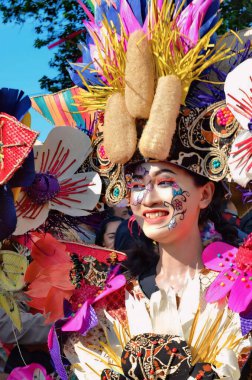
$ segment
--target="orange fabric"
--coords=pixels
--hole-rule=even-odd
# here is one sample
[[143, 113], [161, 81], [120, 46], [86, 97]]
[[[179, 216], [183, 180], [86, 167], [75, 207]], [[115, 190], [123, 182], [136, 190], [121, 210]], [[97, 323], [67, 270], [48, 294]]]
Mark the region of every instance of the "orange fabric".
[[37, 234], [37, 233], [32, 236], [32, 250], [31, 254], [33, 261], [29, 266], [26, 272], [25, 279], [30, 284], [26, 293], [30, 300], [29, 305], [35, 309], [39, 310], [46, 314], [50, 313], [47, 317], [46, 322], [52, 322], [63, 317], [64, 316], [63, 305], [64, 298], [65, 299], [69, 300], [75, 288], [71, 282], [69, 277], [69, 273], [72, 267], [71, 261], [65, 245], [56, 240], [54, 237], [49, 234]]

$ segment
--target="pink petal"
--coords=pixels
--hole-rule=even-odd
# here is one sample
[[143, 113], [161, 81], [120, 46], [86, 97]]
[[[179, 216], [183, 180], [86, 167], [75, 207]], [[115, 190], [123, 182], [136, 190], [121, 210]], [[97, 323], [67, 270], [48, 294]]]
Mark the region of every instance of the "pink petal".
[[[238, 276], [234, 276], [232, 271], [229, 269], [220, 273], [213, 282], [208, 289], [206, 293], [206, 301], [212, 303], [220, 300], [224, 297], [226, 296], [233, 286], [236, 278]], [[229, 279], [233, 277], [233, 281]]]
[[162, 9], [164, 0], [158, 0], [157, 3], [158, 9], [161, 10]]
[[214, 242], [207, 246], [204, 250], [202, 254], [202, 259], [204, 264], [206, 268], [214, 270], [219, 272], [227, 269], [234, 266], [234, 261], [236, 254], [238, 250], [237, 248], [225, 243], [221, 242]]
[[62, 331], [73, 331], [84, 332], [88, 324], [88, 321], [90, 317], [90, 306], [92, 302], [92, 299], [88, 299], [76, 313], [74, 317], [69, 319], [62, 327]]
[[28, 380], [32, 380], [36, 378], [42, 380], [52, 380], [52, 376], [47, 375], [46, 370], [42, 365], [35, 363], [33, 363], [23, 367], [17, 367], [13, 369], [8, 378], [8, 380], [18, 380], [23, 379]]
[[190, 46], [193, 47], [196, 45], [199, 39], [199, 31], [203, 21], [205, 15], [208, 9], [212, 2], [211, 0], [196, 0], [189, 4], [180, 14], [177, 19], [177, 26], [179, 29], [181, 34], [188, 37], [188, 40], [185, 38], [186, 43], [184, 47], [185, 53], [190, 49]]
[[124, 275], [119, 275], [115, 277], [114, 277], [109, 281], [108, 281], [106, 289], [99, 294], [95, 299], [93, 303], [94, 303], [100, 300], [108, 295], [124, 286], [126, 283], [126, 279]]
[[252, 278], [252, 272], [246, 272], [247, 276], [244, 277], [244, 273], [242, 272], [234, 284], [231, 291], [229, 298], [229, 307], [235, 312], [240, 312], [238, 313], [245, 311], [252, 300], [252, 281], [248, 278]]
[[129, 35], [135, 31], [141, 29], [141, 25], [139, 23], [137, 19], [134, 15], [129, 5], [126, 0], [122, 0], [121, 3], [120, 14], [125, 28]]

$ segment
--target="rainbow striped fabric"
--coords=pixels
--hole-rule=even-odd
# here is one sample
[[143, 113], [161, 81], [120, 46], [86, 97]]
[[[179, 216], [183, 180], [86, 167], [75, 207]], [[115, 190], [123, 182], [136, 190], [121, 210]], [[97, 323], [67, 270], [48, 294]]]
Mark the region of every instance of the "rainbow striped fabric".
[[81, 107], [78, 107], [75, 103], [75, 96], [78, 96], [83, 89], [74, 86], [74, 87], [67, 89], [61, 91], [53, 94], [41, 95], [36, 96], [32, 97], [32, 107], [44, 117], [51, 123], [55, 126], [67, 126], [76, 127], [83, 130], [88, 134], [92, 134], [92, 127], [93, 115], [84, 111]]

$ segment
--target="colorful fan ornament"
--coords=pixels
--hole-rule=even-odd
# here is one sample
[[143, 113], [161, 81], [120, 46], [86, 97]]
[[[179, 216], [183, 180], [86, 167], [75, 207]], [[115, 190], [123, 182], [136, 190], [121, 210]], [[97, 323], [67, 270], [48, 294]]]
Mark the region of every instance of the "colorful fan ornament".
[[0, 307], [3, 308], [6, 313], [11, 319], [15, 327], [20, 331], [22, 326], [18, 305], [15, 299], [14, 293], [21, 290], [25, 285], [24, 279], [24, 275], [28, 265], [28, 262], [25, 256], [15, 252], [7, 250], [0, 250], [0, 261], [1, 265], [0, 270]]
[[31, 184], [34, 178], [34, 164], [32, 148], [38, 135], [39, 134], [20, 122], [27, 113], [31, 105], [31, 102], [28, 96], [24, 96], [24, 92], [14, 89], [2, 88], [0, 91], [0, 205], [0, 240], [7, 238], [15, 229], [17, 221], [13, 195], [16, 199], [20, 186], [27, 186]]
[[222, 242], [215, 242], [206, 247], [202, 255], [203, 262], [206, 268], [219, 272], [219, 274], [210, 286], [206, 294], [206, 300], [211, 303], [218, 301], [227, 296], [228, 296], [228, 306], [233, 312], [240, 313], [242, 333], [245, 335], [252, 330], [251, 308], [252, 306], [252, 234], [250, 234], [246, 241], [238, 248]]
[[80, 95], [83, 90], [75, 86], [74, 87], [67, 89], [61, 91], [53, 94], [40, 95], [32, 97], [31, 100], [33, 109], [40, 113], [44, 118], [55, 126], [60, 126], [65, 125], [73, 127], [77, 127], [82, 130], [90, 137], [92, 136], [93, 132], [93, 127], [92, 123], [94, 116], [84, 111], [83, 107], [78, 106], [74, 104], [74, 98]]
[[17, 227], [14, 233], [16, 235], [20, 235], [37, 228], [44, 223], [48, 216], [49, 210], [55, 210], [75, 217], [80, 216], [88, 215], [96, 205], [99, 199], [101, 191], [101, 181], [99, 175], [94, 172], [79, 173], [75, 174], [78, 169], [91, 152], [91, 141], [84, 133], [77, 129], [66, 127], [59, 127], [52, 129], [43, 145], [38, 145], [34, 147], [35, 162], [35, 169], [36, 173], [35, 178], [31, 186], [23, 188], [16, 202], [17, 218]]
[[[92, 309], [91, 304], [114, 290], [115, 284], [115, 279], [110, 276], [110, 282], [107, 286], [108, 274], [115, 267], [117, 263], [125, 259], [126, 255], [102, 248], [94, 246], [75, 243], [57, 241], [54, 237], [49, 234], [32, 233], [31, 238], [31, 255], [33, 260], [26, 271], [25, 280], [30, 285], [26, 293], [31, 300], [28, 304], [33, 308], [41, 311], [46, 315], [48, 323], [56, 321], [65, 317], [64, 308], [66, 300], [67, 301], [72, 314], [67, 324], [64, 328], [69, 331], [83, 330], [86, 326], [88, 317]], [[75, 330], [70, 330], [73, 323]], [[119, 275], [119, 285], [122, 280]], [[76, 318], [72, 320], [76, 312]], [[86, 319], [82, 316], [85, 315]]]
[[233, 179], [241, 186], [245, 187], [252, 178], [252, 59], [248, 59], [236, 67], [227, 77], [225, 83], [226, 102], [228, 107], [240, 124], [241, 130], [233, 143], [228, 162]]

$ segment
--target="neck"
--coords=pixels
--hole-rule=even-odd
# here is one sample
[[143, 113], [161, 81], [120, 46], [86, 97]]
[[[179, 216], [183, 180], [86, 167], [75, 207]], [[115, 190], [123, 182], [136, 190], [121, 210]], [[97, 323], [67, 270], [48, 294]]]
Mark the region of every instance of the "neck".
[[198, 226], [195, 226], [194, 230], [173, 242], [165, 244], [159, 243], [159, 249], [160, 257], [157, 266], [157, 275], [156, 280], [158, 287], [167, 288], [167, 286], [172, 286], [176, 291], [182, 288], [188, 280], [188, 277], [193, 277], [197, 269], [201, 269], [204, 268], [201, 255], [203, 247]]

